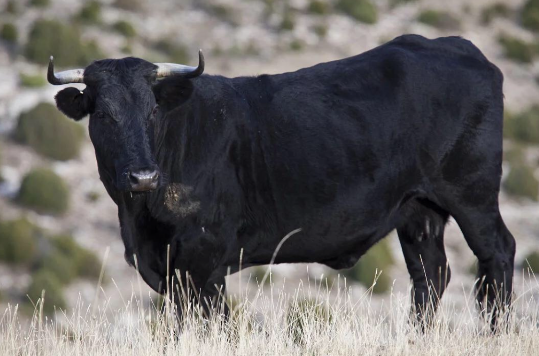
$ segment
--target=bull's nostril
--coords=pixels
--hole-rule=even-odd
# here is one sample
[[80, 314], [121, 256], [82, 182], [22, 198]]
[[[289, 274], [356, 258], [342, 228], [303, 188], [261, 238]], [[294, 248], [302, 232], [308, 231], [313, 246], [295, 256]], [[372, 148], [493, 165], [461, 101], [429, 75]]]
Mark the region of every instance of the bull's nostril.
[[159, 172], [156, 170], [140, 170], [142, 171], [131, 172], [128, 174], [130, 183], [132, 188], [136, 190], [146, 190], [155, 189], [157, 185], [159, 177]]
[[131, 172], [130, 174], [129, 172], [129, 179], [132, 184], [138, 184], [139, 182], [139, 175], [136, 173]]

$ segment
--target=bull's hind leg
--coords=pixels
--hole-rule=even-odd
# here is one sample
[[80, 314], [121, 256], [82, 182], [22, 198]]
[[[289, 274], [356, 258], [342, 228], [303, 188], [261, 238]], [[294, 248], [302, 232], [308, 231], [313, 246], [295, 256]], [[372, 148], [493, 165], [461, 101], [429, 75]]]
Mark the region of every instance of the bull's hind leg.
[[440, 300], [450, 279], [451, 275], [444, 248], [444, 230], [449, 214], [437, 208], [432, 209], [417, 202], [412, 202], [409, 207], [412, 211], [405, 224], [397, 229], [398, 234], [409, 273], [413, 282], [412, 297], [412, 319], [423, 327], [431, 322]]
[[498, 197], [502, 172], [502, 146], [503, 100], [500, 93], [492, 108], [480, 108], [467, 117], [467, 126], [458, 139], [451, 151], [447, 153], [442, 162], [440, 176], [444, 182], [435, 187], [435, 193], [442, 205], [449, 211], [460, 227], [469, 246], [479, 261], [478, 275], [480, 282], [477, 286], [477, 297], [483, 316], [486, 310], [493, 331], [497, 328], [498, 314], [508, 309], [511, 301], [513, 270], [515, 250], [515, 240], [505, 225], [499, 211]]
[[497, 330], [499, 314], [507, 312], [511, 302], [515, 247], [515, 240], [505, 225], [499, 212], [497, 204], [478, 208], [461, 208], [453, 215], [460, 227], [468, 244], [478, 259], [478, 270], [477, 298], [482, 315], [488, 317], [493, 330]]

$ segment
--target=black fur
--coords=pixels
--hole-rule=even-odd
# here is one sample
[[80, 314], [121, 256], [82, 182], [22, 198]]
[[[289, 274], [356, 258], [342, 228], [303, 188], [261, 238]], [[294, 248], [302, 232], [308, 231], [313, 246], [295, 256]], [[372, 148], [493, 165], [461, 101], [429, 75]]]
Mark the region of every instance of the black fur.
[[[243, 267], [269, 263], [277, 245], [290, 230], [303, 229], [283, 243], [275, 262], [320, 262], [339, 269], [352, 266], [362, 254], [396, 228], [414, 284], [415, 309], [421, 318], [432, 290], [440, 298], [450, 277], [443, 244], [443, 228], [450, 214], [456, 219], [479, 262], [480, 276], [486, 278], [477, 295], [493, 311], [494, 284], [506, 303], [510, 302], [515, 244], [498, 211], [498, 197], [501, 173], [503, 107], [502, 74], [471, 42], [455, 37], [432, 40], [408, 34], [360, 55], [284, 74], [234, 78], [204, 75], [194, 79], [168, 78], [155, 85], [155, 66], [140, 59], [107, 60], [94, 63], [85, 70], [86, 90], [94, 100], [89, 132], [94, 143], [101, 180], [118, 206], [127, 261], [133, 265], [136, 254], [140, 273], [150, 286], [158, 291], [166, 284], [167, 248], [170, 244], [170, 270], [187, 271], [204, 298], [217, 295], [214, 284], [222, 284], [228, 267], [237, 272], [243, 250]], [[124, 172], [141, 166], [160, 168], [161, 188], [144, 194], [129, 192]], [[156, 116], [152, 115], [156, 103], [162, 105]], [[64, 106], [60, 110], [70, 113], [78, 111]]]

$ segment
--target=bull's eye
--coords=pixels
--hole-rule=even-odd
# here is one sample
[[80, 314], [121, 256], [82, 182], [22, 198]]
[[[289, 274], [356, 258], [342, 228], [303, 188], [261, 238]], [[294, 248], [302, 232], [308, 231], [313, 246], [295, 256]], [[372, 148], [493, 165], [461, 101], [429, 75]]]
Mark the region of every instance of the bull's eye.
[[157, 114], [159, 109], [159, 105], [155, 105], [152, 111], [152, 118], [155, 118]]
[[96, 111], [95, 114], [94, 114], [96, 118], [100, 119], [104, 119], [105, 117], [105, 116], [104, 112], [100, 111]]

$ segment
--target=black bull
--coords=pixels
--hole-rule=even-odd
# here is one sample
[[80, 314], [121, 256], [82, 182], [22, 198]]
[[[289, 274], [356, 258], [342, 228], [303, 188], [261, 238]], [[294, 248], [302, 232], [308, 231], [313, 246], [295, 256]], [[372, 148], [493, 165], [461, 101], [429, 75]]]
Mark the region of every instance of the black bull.
[[[166, 283], [167, 270], [188, 272], [201, 297], [209, 301], [217, 295], [217, 286], [223, 287], [226, 270], [238, 271], [241, 251], [244, 267], [269, 263], [278, 244], [291, 230], [302, 229], [283, 243], [274, 263], [317, 262], [338, 269], [351, 267], [366, 251], [396, 228], [414, 287], [413, 297], [419, 318], [429, 304], [435, 308], [450, 278], [443, 240], [444, 227], [450, 215], [455, 219], [479, 262], [478, 277], [483, 279], [477, 294], [480, 306], [496, 314], [496, 299], [506, 307], [511, 300], [515, 242], [499, 214], [498, 199], [502, 169], [503, 75], [471, 42], [455, 37], [430, 40], [409, 34], [357, 56], [283, 74], [233, 78], [203, 75], [200, 65], [195, 76], [183, 72], [157, 82], [162, 75], [161, 67], [137, 58], [96, 61], [84, 70], [85, 91], [67, 87], [56, 96], [58, 108], [76, 120], [90, 113], [90, 136], [95, 147], [100, 177], [118, 208], [126, 260], [133, 266], [135, 254], [142, 278], [156, 291], [162, 291]], [[60, 84], [52, 69], [48, 80]]]

